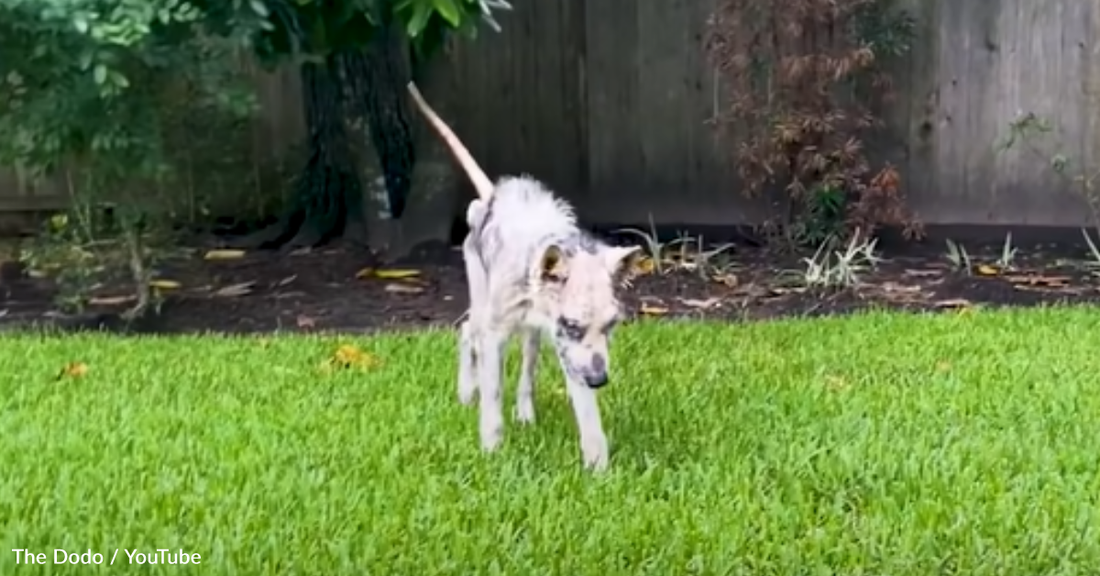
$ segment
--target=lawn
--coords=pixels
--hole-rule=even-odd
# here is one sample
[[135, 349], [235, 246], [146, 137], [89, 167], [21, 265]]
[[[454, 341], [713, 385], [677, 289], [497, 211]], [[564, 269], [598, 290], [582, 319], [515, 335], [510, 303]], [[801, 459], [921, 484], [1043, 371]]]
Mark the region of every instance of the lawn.
[[[6, 336], [0, 344], [0, 574], [205, 574], [397, 575], [798, 574], [984, 575], [1082, 574], [1100, 567], [1100, 313], [1093, 309], [1042, 309], [919, 316], [870, 313], [852, 317], [740, 325], [645, 323], [624, 327], [617, 333], [613, 382], [600, 399], [612, 448], [611, 471], [598, 478], [582, 471], [572, 416], [556, 370], [543, 369], [537, 394], [538, 424], [530, 429], [508, 424], [503, 451], [488, 458], [479, 452], [475, 411], [458, 405], [454, 391], [454, 339], [448, 332], [371, 337], [157, 338]], [[103, 554], [102, 566], [16, 565], [13, 549], [29, 549], [52, 562], [55, 549]], [[201, 554], [201, 566], [129, 566], [126, 549], [153, 553], [157, 548]], [[329, 369], [319, 367], [343, 343], [379, 359], [377, 366]], [[82, 363], [87, 372], [57, 376], [71, 361]]]

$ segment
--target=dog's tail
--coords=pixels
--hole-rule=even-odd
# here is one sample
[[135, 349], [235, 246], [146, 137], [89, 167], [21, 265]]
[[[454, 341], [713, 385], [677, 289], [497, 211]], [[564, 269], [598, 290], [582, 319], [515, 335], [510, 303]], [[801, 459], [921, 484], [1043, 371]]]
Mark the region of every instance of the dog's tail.
[[413, 82], [409, 82], [407, 88], [418, 107], [432, 126], [444, 141], [461, 166], [467, 173], [473, 184], [479, 197], [483, 200], [488, 200], [491, 196], [494, 187], [492, 181], [477, 163], [468, 150], [450, 128], [435, 112], [427, 103]]

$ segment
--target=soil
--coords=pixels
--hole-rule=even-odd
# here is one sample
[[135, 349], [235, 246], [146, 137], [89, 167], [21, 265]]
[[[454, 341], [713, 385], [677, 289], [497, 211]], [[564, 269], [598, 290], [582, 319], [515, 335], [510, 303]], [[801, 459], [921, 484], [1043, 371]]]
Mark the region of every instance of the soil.
[[[55, 289], [48, 279], [29, 277], [12, 262], [0, 263], [0, 328], [50, 326], [66, 329], [102, 329], [140, 333], [314, 331], [361, 332], [378, 330], [453, 326], [464, 314], [467, 299], [461, 255], [455, 248], [437, 247], [415, 262], [392, 268], [372, 269], [372, 260], [368, 254], [340, 248], [282, 253], [258, 251], [235, 259], [205, 260], [206, 248], [158, 268], [156, 278], [179, 286], [164, 285], [159, 312], [134, 323], [121, 322], [119, 315], [131, 303], [124, 285], [96, 288], [92, 305], [79, 315], [60, 314], [55, 303]], [[705, 276], [689, 270], [656, 271], [637, 277], [622, 298], [630, 314], [740, 322], [794, 316], [814, 316], [849, 313], [874, 307], [918, 311], [931, 311], [980, 306], [1032, 306], [1046, 304], [1100, 302], [1100, 278], [1091, 272], [1081, 251], [1071, 254], [1055, 249], [1023, 250], [1008, 270], [995, 265], [1000, 249], [972, 255], [973, 269], [968, 273], [952, 267], [944, 252], [912, 250], [887, 256], [876, 268], [861, 275], [859, 285], [844, 289], [812, 289], [804, 287], [805, 255], [784, 255], [759, 248], [738, 248], [731, 252], [721, 272], [712, 270]]]

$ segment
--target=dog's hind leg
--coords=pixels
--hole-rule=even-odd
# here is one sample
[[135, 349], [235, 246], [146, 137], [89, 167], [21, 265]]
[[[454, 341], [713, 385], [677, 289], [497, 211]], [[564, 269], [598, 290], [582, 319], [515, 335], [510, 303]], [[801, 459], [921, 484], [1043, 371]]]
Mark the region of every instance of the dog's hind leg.
[[463, 245], [463, 250], [469, 290], [469, 318], [460, 326], [457, 390], [458, 401], [464, 405], [472, 405], [478, 386], [478, 360], [481, 337], [478, 324], [473, 323], [475, 316], [482, 314], [488, 304], [488, 289], [486, 272], [480, 261], [480, 256], [474, 246], [472, 238], [468, 237]]
[[462, 323], [460, 327], [458, 347], [459, 347], [459, 364], [457, 394], [460, 403], [464, 405], [472, 405], [477, 388], [477, 371], [478, 355], [477, 348], [478, 338], [475, 330], [468, 320]]
[[528, 424], [533, 423], [535, 419], [534, 388], [539, 357], [541, 338], [540, 332], [536, 329], [527, 328], [522, 335], [522, 344], [521, 371], [518, 384], [515, 415], [518, 422]]
[[509, 333], [487, 321], [483, 314], [474, 319], [477, 341], [479, 416], [479, 431], [483, 449], [488, 452], [496, 451], [503, 439], [504, 426], [503, 413], [503, 386], [502, 380], [503, 356], [509, 338]]

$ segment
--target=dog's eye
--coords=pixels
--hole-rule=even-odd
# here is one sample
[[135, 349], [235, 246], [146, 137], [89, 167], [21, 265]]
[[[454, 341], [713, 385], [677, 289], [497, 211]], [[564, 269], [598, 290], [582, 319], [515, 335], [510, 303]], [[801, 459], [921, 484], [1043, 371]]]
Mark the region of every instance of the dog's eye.
[[582, 340], [586, 331], [582, 325], [577, 321], [565, 318], [560, 318], [558, 322], [561, 333], [566, 337], [572, 340]]

